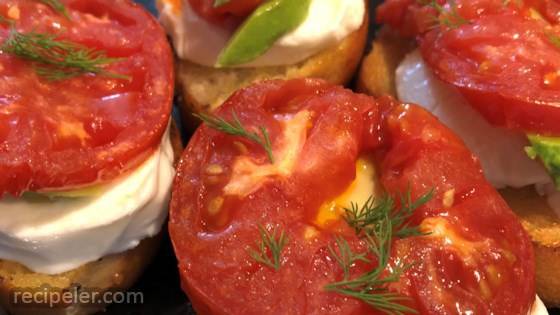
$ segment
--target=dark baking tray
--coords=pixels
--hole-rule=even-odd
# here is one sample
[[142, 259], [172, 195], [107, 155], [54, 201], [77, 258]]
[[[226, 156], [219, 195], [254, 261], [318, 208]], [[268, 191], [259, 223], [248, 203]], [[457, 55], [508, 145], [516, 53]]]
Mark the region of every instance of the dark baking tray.
[[[114, 315], [195, 315], [190, 303], [180, 287], [179, 277], [177, 269], [177, 264], [167, 232], [156, 258], [140, 280], [131, 290], [137, 292], [142, 292], [144, 295], [144, 303], [137, 305], [114, 305], [108, 308], [105, 314]], [[155, 14], [155, 7], [154, 0], [136, 0], [144, 5]], [[371, 14], [376, 6], [383, 1], [379, 0], [370, 0]], [[370, 38], [371, 40], [377, 26], [372, 22], [370, 30]], [[551, 310], [550, 315], [560, 315], [560, 310]], [[184, 131], [185, 144], [188, 140], [188, 133]], [[179, 120], [179, 115], [175, 115], [175, 119]]]

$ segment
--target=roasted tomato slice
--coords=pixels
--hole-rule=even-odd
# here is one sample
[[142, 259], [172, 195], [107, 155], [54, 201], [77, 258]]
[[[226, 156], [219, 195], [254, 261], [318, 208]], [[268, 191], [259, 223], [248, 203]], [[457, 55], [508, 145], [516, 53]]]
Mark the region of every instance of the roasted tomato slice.
[[[36, 69], [37, 65], [9, 53], [0, 53], [0, 174], [0, 198], [6, 193], [18, 195], [27, 190], [64, 190], [106, 182], [137, 166], [157, 148], [169, 123], [173, 90], [173, 75], [172, 54], [164, 32], [155, 19], [139, 5], [127, 0], [62, 0], [70, 19], [54, 10], [41, 1], [7, 0], [0, 2], [0, 16], [14, 20], [16, 30], [25, 34], [30, 32], [52, 34], [60, 38], [103, 51], [111, 58], [120, 58], [104, 69], [127, 77], [123, 78], [86, 74], [71, 78], [53, 81], [38, 75]], [[0, 43], [4, 43], [10, 35], [8, 23], [0, 23]]]
[[188, 0], [190, 5], [197, 14], [212, 23], [220, 25], [225, 25], [229, 21], [240, 22], [254, 11], [264, 0], [234, 0], [226, 1], [222, 4], [214, 5], [218, 1], [212, 0]]
[[[271, 163], [262, 147], [242, 137], [225, 134], [205, 125], [197, 130], [182, 157], [174, 186], [171, 207], [170, 232], [179, 263], [182, 285], [197, 311], [203, 314], [383, 314], [382, 306], [365, 304], [366, 296], [352, 297], [331, 289], [333, 283], [365, 274], [379, 267], [383, 259], [369, 255], [345, 267], [337, 262], [337, 243], [343, 238], [353, 253], [359, 253], [367, 243], [345, 219], [345, 211], [331, 201], [347, 196], [351, 199], [357, 196], [381, 195], [382, 190], [403, 206], [407, 198], [399, 202], [402, 193], [408, 191], [412, 200], [417, 200], [433, 189], [433, 198], [416, 209], [406, 222], [423, 232], [405, 238], [395, 237], [388, 242], [392, 246], [381, 273], [386, 280], [402, 265], [408, 266], [401, 275], [377, 288], [381, 292], [402, 298], [398, 304], [424, 314], [472, 313], [477, 314], [526, 314], [535, 298], [533, 253], [530, 241], [517, 219], [496, 191], [486, 182], [476, 159], [459, 139], [427, 112], [414, 105], [400, 104], [389, 98], [377, 100], [318, 80], [303, 79], [290, 81], [270, 81], [251, 86], [236, 93], [215, 113], [227, 121], [234, 121], [234, 114], [247, 131], [268, 130], [275, 163]], [[268, 265], [254, 258], [264, 232], [283, 240], [276, 264]], [[364, 167], [363, 161], [371, 161], [370, 167]]]
[[[388, 23], [409, 35], [417, 34], [423, 57], [440, 79], [457, 87], [462, 94], [493, 124], [523, 131], [554, 135], [560, 134], [560, 38], [560, 32], [555, 20], [557, 3], [545, 1], [512, 1], [506, 5], [503, 1], [487, 0], [443, 2], [438, 10], [428, 5], [421, 5], [415, 1], [388, 0], [378, 12], [379, 21]], [[431, 25], [425, 21], [431, 21]]]

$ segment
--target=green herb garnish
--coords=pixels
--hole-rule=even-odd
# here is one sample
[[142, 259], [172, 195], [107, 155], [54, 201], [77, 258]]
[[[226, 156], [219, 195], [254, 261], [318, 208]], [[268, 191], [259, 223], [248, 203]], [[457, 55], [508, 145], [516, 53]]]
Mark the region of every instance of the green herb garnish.
[[370, 261], [367, 257], [368, 253], [354, 253], [351, 249], [347, 241], [343, 238], [339, 236], [335, 236], [335, 241], [338, 248], [338, 253], [333, 247], [329, 245], [328, 249], [332, 257], [336, 260], [339, 265], [343, 270], [344, 274], [344, 280], [348, 280], [350, 275], [350, 269], [353, 264], [359, 261], [370, 263]]
[[[407, 222], [417, 208], [428, 202], [432, 197], [431, 191], [412, 203], [409, 192], [405, 196], [401, 196], [401, 205], [399, 209], [395, 209], [393, 198], [386, 197], [377, 202], [372, 197], [362, 206], [354, 204], [351, 209], [346, 209], [346, 219], [349, 225], [354, 228], [357, 234], [367, 244], [367, 251], [363, 253], [354, 253], [347, 242], [340, 238], [336, 238], [339, 255], [330, 247], [331, 253], [344, 272], [344, 280], [326, 285], [326, 290], [357, 299], [370, 306], [387, 314], [418, 313], [414, 310], [402, 304], [410, 299], [390, 291], [386, 288], [389, 283], [398, 282], [400, 278], [412, 265], [401, 265], [393, 267], [389, 274], [385, 275], [389, 262], [392, 241], [396, 238], [402, 238], [423, 235], [417, 226], [410, 226]], [[358, 261], [370, 262], [369, 255], [377, 260], [377, 267], [370, 271], [350, 279], [350, 270], [354, 263]]]
[[41, 0], [39, 1], [49, 6], [54, 10], [59, 13], [63, 15], [68, 19], [71, 19], [63, 3], [58, 0]]
[[15, 25], [15, 21], [12, 20], [5, 17], [1, 15], [0, 16], [0, 24], [4, 24], [9, 26], [12, 27]]
[[526, 152], [531, 159], [535, 159], [539, 158], [545, 167], [555, 183], [556, 189], [560, 191], [560, 138], [556, 137], [549, 137], [537, 135], [528, 135], [528, 138], [531, 145], [525, 148]]
[[221, 67], [234, 66], [252, 61], [265, 53], [283, 35], [293, 30], [305, 21], [308, 13], [311, 0], [270, 0], [265, 2], [255, 10], [239, 28], [218, 58], [216, 66]]
[[256, 132], [250, 132], [240, 122], [235, 112], [232, 112], [233, 121], [229, 122], [222, 118], [205, 114], [194, 114], [194, 116], [202, 120], [205, 124], [211, 128], [230, 135], [243, 137], [263, 147], [271, 163], [274, 163], [274, 159], [272, 150], [272, 146], [268, 132], [263, 126], [259, 127], [260, 134]]
[[272, 234], [263, 227], [264, 226], [259, 225], [258, 227], [261, 238], [261, 241], [256, 244], [258, 250], [250, 249], [248, 251], [250, 256], [256, 261], [264, 265], [279, 271], [281, 264], [280, 258], [283, 249], [287, 244], [288, 240], [283, 230], [277, 237], [277, 229], [275, 228], [272, 233]]
[[434, 17], [435, 23], [434, 28], [442, 25], [446, 26], [451, 29], [455, 29], [463, 25], [469, 24], [471, 22], [464, 18], [458, 13], [457, 6], [454, 1], [449, 0], [449, 9], [444, 8], [444, 6], [440, 5], [437, 0], [417, 0], [422, 5], [426, 5], [431, 7], [435, 9], [438, 15]]
[[345, 209], [346, 215], [346, 220], [350, 226], [354, 228], [358, 235], [363, 231], [367, 234], [371, 234], [377, 227], [377, 225], [383, 218], [386, 212], [392, 213], [392, 226], [400, 228], [396, 231], [396, 236], [402, 238], [421, 235], [418, 231], [417, 227], [410, 227], [407, 221], [414, 213], [415, 210], [423, 205], [433, 198], [432, 190], [415, 201], [411, 200], [410, 188], [407, 193], [399, 197], [401, 206], [398, 211], [393, 211], [395, 207], [393, 198], [387, 196], [378, 201], [371, 197], [360, 207], [357, 203], [352, 203], [351, 209]]
[[104, 51], [93, 49], [70, 41], [57, 39], [57, 35], [31, 32], [29, 33], [22, 33], [12, 28], [9, 36], [5, 41], [0, 48], [2, 52], [14, 55], [20, 58], [28, 60], [34, 63], [37, 74], [49, 80], [55, 81], [67, 79], [79, 76], [85, 74], [96, 74], [108, 77], [122, 79], [130, 79], [129, 76], [124, 75], [107, 71], [103, 68], [108, 65], [123, 60], [120, 58], [109, 58]]

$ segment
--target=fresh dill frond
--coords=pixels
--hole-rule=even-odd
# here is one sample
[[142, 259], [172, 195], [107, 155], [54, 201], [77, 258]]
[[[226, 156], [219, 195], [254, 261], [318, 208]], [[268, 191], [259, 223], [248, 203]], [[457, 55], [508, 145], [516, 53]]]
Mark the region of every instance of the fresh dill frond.
[[400, 208], [394, 211], [395, 205], [394, 199], [389, 196], [384, 196], [379, 200], [375, 200], [371, 195], [361, 207], [356, 203], [351, 203], [351, 208], [344, 209], [346, 214], [345, 218], [348, 224], [355, 229], [357, 234], [363, 231], [370, 234], [374, 229], [378, 228], [378, 224], [382, 221], [385, 212], [393, 213], [392, 224], [396, 229], [397, 237], [404, 237], [421, 235], [417, 227], [410, 227], [407, 221], [414, 213], [414, 211], [432, 199], [433, 195], [432, 190], [414, 201], [411, 200], [411, 193], [409, 188], [406, 194], [399, 196], [400, 202]]
[[394, 207], [394, 202], [392, 198], [385, 196], [378, 201], [371, 195], [361, 207], [358, 203], [351, 202], [351, 208], [345, 208], [345, 219], [349, 225], [355, 229], [356, 234], [360, 234], [363, 230], [367, 233], [371, 233], [373, 229], [377, 228], [385, 214], [391, 212]]
[[[411, 225], [407, 222], [413, 214], [415, 210], [429, 201], [434, 193], [429, 192], [415, 201], [411, 200], [410, 189], [406, 194], [400, 196], [400, 207], [396, 210], [394, 200], [389, 197], [383, 197], [378, 203], [372, 196], [361, 206], [354, 203], [350, 209], [346, 209], [346, 220], [356, 233], [367, 245], [367, 251], [363, 253], [355, 253], [351, 251], [347, 242], [337, 238], [335, 240], [339, 248], [340, 255], [336, 255], [332, 249], [329, 250], [344, 272], [345, 278], [341, 281], [326, 285], [325, 290], [357, 299], [379, 311], [389, 314], [401, 315], [407, 313], [418, 313], [413, 309], [402, 304], [410, 298], [388, 291], [387, 285], [398, 281], [404, 272], [413, 265], [400, 265], [394, 266], [387, 275], [386, 271], [389, 264], [392, 243], [395, 238], [403, 238], [422, 235], [417, 227]], [[354, 278], [350, 278], [350, 269], [356, 261], [370, 261], [369, 257], [374, 257], [377, 263], [377, 267]]]
[[5, 17], [1, 15], [0, 16], [0, 24], [4, 24], [9, 26], [12, 27], [15, 25], [15, 21], [12, 20]]
[[396, 212], [392, 218], [392, 222], [393, 226], [397, 228], [395, 236], [402, 238], [424, 235], [417, 226], [410, 226], [409, 220], [413, 215], [416, 209], [420, 208], [432, 199], [434, 191], [431, 190], [418, 198], [416, 201], [412, 201], [411, 195], [411, 191], [409, 188], [406, 193], [400, 195], [400, 209]]
[[256, 132], [250, 132], [243, 126], [235, 112], [232, 112], [233, 121], [229, 122], [222, 118], [205, 114], [194, 114], [194, 116], [202, 120], [205, 124], [211, 128], [230, 135], [243, 137], [263, 147], [271, 163], [274, 163], [274, 159], [272, 150], [272, 146], [268, 132], [263, 126], [259, 127], [260, 134]]
[[70, 20], [71, 19], [64, 4], [61, 1], [57, 0], [41, 0], [39, 1], [47, 5], [57, 12], [63, 15], [68, 19]]
[[86, 74], [95, 74], [113, 78], [124, 79], [130, 79], [129, 76], [124, 75], [107, 71], [103, 68], [108, 65], [123, 60], [120, 58], [109, 58], [104, 51], [91, 48], [69, 41], [58, 39], [57, 35], [33, 32], [25, 33], [19, 32], [12, 28], [8, 37], [0, 48], [1, 51], [33, 62], [38, 75], [52, 81], [67, 79]]
[[434, 18], [434, 28], [442, 25], [447, 27], [451, 29], [455, 29], [463, 25], [469, 24], [470, 21], [461, 16], [458, 11], [456, 3], [454, 1], [450, 0], [448, 2], [449, 9], [446, 9], [443, 5], [439, 4], [437, 0], [418, 0], [418, 3], [422, 5], [426, 5], [434, 8], [437, 14]]
[[367, 257], [367, 253], [354, 253], [347, 241], [343, 237], [337, 236], [334, 238], [338, 248], [338, 253], [330, 244], [328, 248], [331, 255], [337, 262], [343, 270], [344, 274], [344, 279], [347, 280], [350, 275], [350, 269], [353, 264], [359, 261], [370, 263], [370, 261]]
[[275, 228], [271, 234], [267, 229], [260, 225], [258, 227], [261, 238], [261, 241], [256, 244], [258, 250], [250, 249], [248, 251], [250, 256], [256, 261], [275, 270], [279, 270], [281, 263], [280, 259], [282, 250], [288, 244], [288, 240], [283, 230], [277, 237], [277, 229]]
[[[377, 259], [377, 267], [352, 279], [345, 279], [341, 281], [329, 284], [325, 288], [325, 290], [357, 299], [377, 310], [390, 314], [414, 313], [416, 311], [402, 304], [409, 298], [388, 291], [387, 286], [390, 283], [397, 282], [405, 270], [401, 265], [394, 269], [389, 275], [385, 276], [384, 273], [389, 263], [391, 248], [391, 242], [393, 238], [393, 228], [388, 210], [382, 214], [379, 220], [376, 224], [376, 228], [367, 233], [363, 230], [364, 234], [362, 236], [367, 244], [368, 250], [367, 254], [371, 255]], [[349, 268], [349, 265], [341, 268]]]

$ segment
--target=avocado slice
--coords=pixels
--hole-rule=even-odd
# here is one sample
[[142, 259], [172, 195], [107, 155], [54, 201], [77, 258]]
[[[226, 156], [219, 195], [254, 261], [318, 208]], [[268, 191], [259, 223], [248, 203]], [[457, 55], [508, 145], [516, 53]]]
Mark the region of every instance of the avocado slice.
[[73, 199], [93, 197], [99, 196], [101, 194], [105, 191], [106, 187], [105, 185], [96, 185], [94, 186], [86, 187], [84, 188], [66, 191], [55, 191], [35, 192], [29, 191], [24, 193], [22, 197], [26, 200], [30, 202], [38, 202], [51, 201], [61, 199]]
[[557, 190], [560, 190], [560, 137], [551, 137], [536, 135], [527, 135], [531, 145], [525, 148], [525, 149], [529, 157], [533, 159], [539, 158], [545, 166], [555, 183]]
[[225, 67], [238, 65], [252, 61], [265, 53], [270, 49], [277, 40], [285, 34], [295, 29], [304, 22], [308, 14], [311, 0], [268, 0], [256, 9], [239, 28], [233, 36], [218, 58], [216, 67]]

